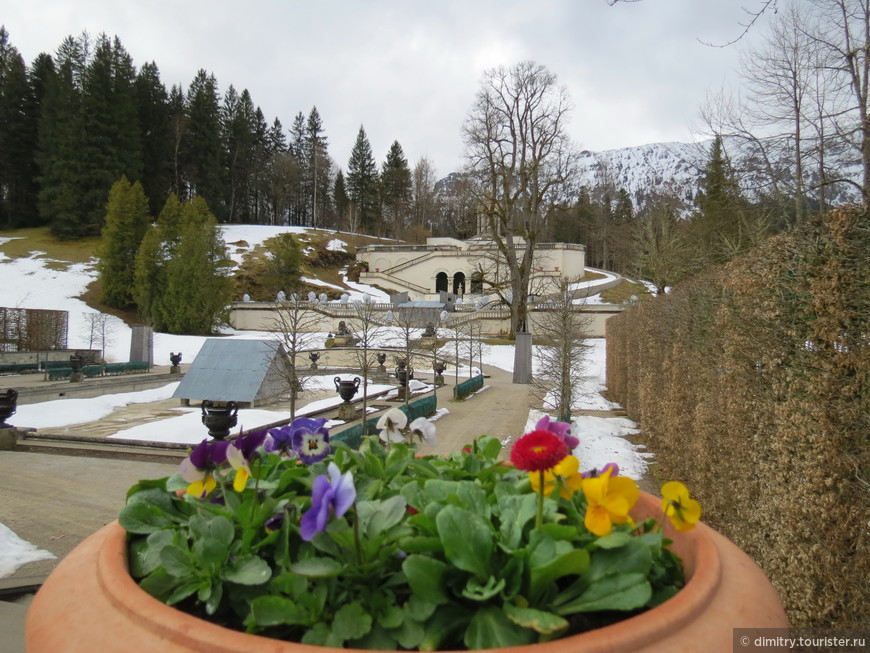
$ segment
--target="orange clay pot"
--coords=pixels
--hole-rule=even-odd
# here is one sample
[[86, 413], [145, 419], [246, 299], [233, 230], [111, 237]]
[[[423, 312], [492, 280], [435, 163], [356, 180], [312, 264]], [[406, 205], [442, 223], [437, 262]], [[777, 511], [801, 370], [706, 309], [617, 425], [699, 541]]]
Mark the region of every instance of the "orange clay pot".
[[[63, 560], [35, 596], [26, 618], [26, 650], [30, 653], [99, 652], [104, 653], [172, 653], [196, 651], [206, 653], [252, 652], [265, 653], [337, 653], [341, 650], [276, 640], [226, 629], [167, 606], [140, 589], [128, 572], [125, 530], [115, 521], [86, 539]], [[614, 625], [542, 644], [496, 649], [500, 653], [592, 653], [596, 652], [701, 650], [707, 653], [732, 651], [733, 628], [787, 628], [787, 619], [778, 596], [761, 570], [736, 545], [701, 523], [692, 532], [667, 534], [674, 540], [673, 550], [682, 558], [688, 580], [681, 592], [660, 606]], [[632, 513], [636, 521], [660, 514], [660, 499], [643, 492]]]

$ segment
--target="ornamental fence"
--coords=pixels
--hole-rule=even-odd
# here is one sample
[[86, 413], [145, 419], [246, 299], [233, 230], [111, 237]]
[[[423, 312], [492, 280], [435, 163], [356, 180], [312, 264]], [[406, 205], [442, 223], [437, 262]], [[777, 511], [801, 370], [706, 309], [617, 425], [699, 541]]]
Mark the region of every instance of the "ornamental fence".
[[656, 455], [656, 477], [684, 481], [703, 505], [703, 519], [735, 541], [763, 568], [781, 595], [792, 627], [846, 627], [870, 622], [870, 290], [870, 218], [859, 208], [843, 208], [812, 218], [790, 232], [772, 238], [739, 259], [676, 288], [671, 294], [643, 302], [607, 322], [607, 397], [620, 403], [642, 429], [642, 440]]

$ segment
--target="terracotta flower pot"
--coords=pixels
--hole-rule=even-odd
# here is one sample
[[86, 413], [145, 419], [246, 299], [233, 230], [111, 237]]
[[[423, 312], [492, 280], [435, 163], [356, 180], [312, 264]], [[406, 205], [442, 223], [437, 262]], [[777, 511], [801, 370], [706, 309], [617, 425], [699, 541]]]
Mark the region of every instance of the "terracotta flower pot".
[[[26, 618], [26, 644], [28, 653], [98, 652], [176, 653], [182, 651], [284, 653], [337, 653], [341, 650], [280, 641], [226, 629], [194, 617], [166, 605], [142, 591], [128, 573], [125, 530], [115, 521], [86, 539], [63, 560], [36, 595]], [[674, 550], [682, 557], [688, 581], [683, 589], [667, 602], [642, 614], [604, 628], [542, 644], [496, 650], [502, 653], [541, 653], [702, 650], [706, 653], [732, 650], [733, 628], [787, 628], [787, 619], [778, 596], [760, 569], [736, 545], [701, 523], [694, 531], [669, 535], [675, 540]], [[637, 521], [660, 514], [660, 500], [644, 492], [631, 514]]]

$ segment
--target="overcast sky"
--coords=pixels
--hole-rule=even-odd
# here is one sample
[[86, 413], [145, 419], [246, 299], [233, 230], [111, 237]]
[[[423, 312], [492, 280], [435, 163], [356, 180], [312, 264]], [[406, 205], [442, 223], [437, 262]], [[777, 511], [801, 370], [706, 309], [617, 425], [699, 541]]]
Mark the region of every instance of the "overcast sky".
[[[761, 0], [652, 0], [608, 6], [606, 0], [345, 0], [296, 1], [292, 0], [151, 0], [135, 2], [100, 0], [21, 0], [7, 3], [0, 18], [28, 65], [39, 52], [53, 53], [66, 35], [105, 33], [118, 36], [137, 66], [154, 60], [168, 89], [173, 83], [187, 87], [200, 67], [214, 73], [222, 91], [232, 84], [238, 91], [246, 87], [269, 121], [277, 116], [288, 129], [296, 113], [317, 107], [323, 121], [331, 156], [344, 170], [360, 125], [366, 129], [376, 161], [381, 164], [393, 140], [399, 140], [411, 165], [427, 155], [441, 177], [462, 165], [461, 127], [486, 69], [530, 59], [546, 66], [566, 85], [575, 105], [569, 130], [582, 148], [596, 151], [648, 143], [697, 140], [698, 112], [708, 91], [733, 82], [738, 49], [709, 47], [700, 42], [725, 42], [739, 35], [747, 16], [742, 7], [758, 6]], [[764, 19], [753, 32], [764, 30]]]

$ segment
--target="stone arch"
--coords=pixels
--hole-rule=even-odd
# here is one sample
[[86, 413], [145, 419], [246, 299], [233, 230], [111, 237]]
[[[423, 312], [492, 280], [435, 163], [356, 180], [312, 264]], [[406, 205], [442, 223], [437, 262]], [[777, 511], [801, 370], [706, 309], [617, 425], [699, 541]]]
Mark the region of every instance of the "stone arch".
[[479, 271], [471, 273], [470, 280], [470, 293], [475, 294], [483, 294], [483, 273]]
[[465, 286], [466, 280], [464, 272], [459, 271], [453, 274], [453, 294], [460, 296], [465, 295]]
[[443, 291], [447, 292], [449, 288], [449, 284], [448, 277], [447, 273], [442, 271], [436, 274], [435, 279], [435, 293]]

